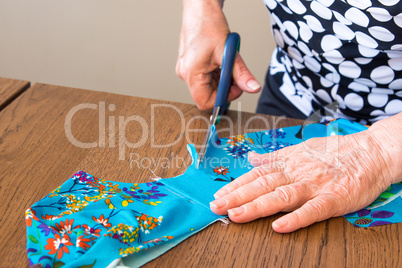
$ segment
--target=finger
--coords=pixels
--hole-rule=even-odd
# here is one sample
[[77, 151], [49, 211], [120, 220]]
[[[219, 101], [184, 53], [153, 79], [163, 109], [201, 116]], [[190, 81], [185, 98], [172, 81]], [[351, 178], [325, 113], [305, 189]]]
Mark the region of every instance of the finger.
[[272, 215], [282, 211], [288, 211], [297, 208], [311, 198], [312, 193], [309, 187], [305, 183], [300, 182], [278, 187], [272, 192], [259, 197], [256, 199], [239, 207], [228, 210], [229, 217], [232, 221], [240, 223], [248, 222], [259, 218]]
[[230, 193], [210, 203], [210, 207], [213, 212], [217, 214], [222, 215], [226, 214], [228, 209], [234, 208], [242, 205], [252, 201], [262, 195], [269, 193], [273, 191], [278, 187], [284, 185], [289, 184], [288, 177], [283, 173], [272, 173], [258, 178], [238, 188]]
[[228, 94], [228, 102], [230, 102], [240, 97], [243, 92], [238, 86], [234, 85], [232, 85]]
[[215, 198], [220, 198], [232, 192], [238, 188], [251, 182], [260, 177], [264, 176], [268, 174], [273, 173], [280, 171], [275, 165], [271, 166], [263, 166], [254, 168], [250, 171], [243, 175], [237, 178], [237, 179], [226, 185], [216, 192], [214, 195]]
[[239, 53], [237, 53], [237, 54], [234, 65], [233, 72], [233, 77], [238, 87], [244, 91], [251, 93], [256, 93], [260, 91], [261, 90], [261, 86], [256, 79], [252, 74], [246, 65]]
[[[204, 110], [209, 109], [214, 107], [219, 79], [220, 78], [219, 69], [218, 69], [210, 73], [211, 77], [207, 76], [202, 76], [197, 82], [190, 83], [189, 87], [192, 97], [200, 110]], [[236, 85], [232, 85], [229, 91], [228, 96], [228, 103], [238, 98], [242, 95], [243, 91]]]
[[310, 200], [298, 209], [280, 218], [273, 222], [272, 227], [276, 232], [285, 233], [292, 232], [301, 228], [306, 227], [316, 222], [322, 221], [327, 219], [335, 215], [334, 208], [334, 204], [328, 198], [322, 197], [317, 197], [311, 200]]
[[180, 73], [180, 76], [186, 83], [189, 89], [191, 95], [197, 106], [201, 110], [213, 108], [216, 96], [216, 91], [219, 81], [221, 60], [219, 61], [214, 61], [211, 55], [211, 51], [207, 50], [196, 53], [189, 53], [185, 59], [182, 59], [178, 65], [176, 72]]
[[197, 106], [201, 110], [206, 110], [214, 107], [215, 100], [216, 96], [216, 90], [218, 82], [216, 76], [213, 71], [208, 73], [190, 74], [188, 78], [188, 85], [190, 93]]

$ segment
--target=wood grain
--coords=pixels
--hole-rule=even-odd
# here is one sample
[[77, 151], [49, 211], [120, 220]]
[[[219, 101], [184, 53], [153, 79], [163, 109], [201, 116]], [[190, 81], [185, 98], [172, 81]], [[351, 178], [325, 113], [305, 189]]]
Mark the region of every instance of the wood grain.
[[[108, 180], [128, 182], [144, 182], [153, 177], [152, 172], [130, 161], [130, 156], [137, 155], [142, 159], [148, 157], [155, 160], [148, 165], [158, 176], [167, 178], [183, 173], [187, 168], [190, 159], [186, 150], [186, 143], [201, 144], [205, 133], [185, 130], [180, 127], [181, 112], [185, 125], [194, 128], [206, 128], [207, 124], [201, 118], [208, 119], [209, 113], [199, 111], [192, 105], [118, 95], [40, 84], [30, 88], [0, 112], [0, 197], [0, 267], [28, 267], [26, 255], [26, 234], [24, 216], [24, 210], [52, 191], [78, 170], [84, 170], [89, 173]], [[145, 267], [400, 267], [402, 224], [395, 224], [366, 229], [354, 227], [342, 218], [331, 219], [290, 234], [280, 234], [273, 232], [270, 225], [280, 214], [246, 224], [230, 224], [226, 227], [217, 222], [188, 239], [150, 263]], [[233, 119], [233, 127], [227, 120], [223, 120], [218, 129], [229, 128], [219, 136], [249, 132], [244, 127], [259, 129], [299, 125], [301, 121], [289, 119], [280, 120], [276, 117], [264, 116], [257, 117], [253, 114], [230, 111], [228, 116]], [[65, 119], [71, 109], [82, 104], [96, 105], [96, 109], [88, 108], [77, 112], [72, 119], [72, 133], [77, 140], [83, 142], [96, 142], [101, 145], [94, 148], [79, 148], [69, 141], [65, 132]], [[124, 134], [131, 143], [138, 142], [144, 133], [140, 123], [134, 121], [127, 124], [125, 131], [118, 126], [130, 116], [137, 119], [141, 118], [150, 126], [142, 145], [137, 148], [126, 148], [123, 159], [119, 159], [119, 140]], [[155, 149], [155, 145], [168, 144], [177, 140], [174, 145]], [[162, 165], [156, 160], [166, 158], [168, 165]], [[100, 133], [106, 133], [104, 146]], [[114, 129], [108, 127], [114, 119]], [[103, 120], [102, 106], [105, 111]]]
[[2, 110], [30, 86], [30, 83], [26, 81], [4, 78], [0, 77], [0, 111]]

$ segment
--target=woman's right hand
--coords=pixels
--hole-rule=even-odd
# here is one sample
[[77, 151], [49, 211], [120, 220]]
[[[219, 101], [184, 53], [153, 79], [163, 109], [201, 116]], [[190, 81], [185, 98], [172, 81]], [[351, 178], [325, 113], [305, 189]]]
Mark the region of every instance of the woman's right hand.
[[[185, 81], [198, 108], [202, 110], [213, 108], [215, 100], [217, 87], [219, 82], [220, 70], [225, 42], [227, 37], [230, 32], [226, 19], [222, 11], [222, 6], [218, 0], [183, 0], [183, 12], [182, 25], [180, 37], [179, 52], [176, 68], [176, 72], [179, 77]], [[262, 88], [256, 80], [247, 67], [238, 53], [234, 65], [233, 76], [233, 84], [230, 89], [228, 97], [229, 102], [239, 97], [243, 91], [254, 93], [258, 92]]]

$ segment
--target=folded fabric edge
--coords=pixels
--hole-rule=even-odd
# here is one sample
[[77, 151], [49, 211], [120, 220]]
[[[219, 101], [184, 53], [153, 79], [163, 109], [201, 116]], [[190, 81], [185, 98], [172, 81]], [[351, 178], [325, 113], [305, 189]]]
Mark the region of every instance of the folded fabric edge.
[[[181, 236], [159, 245], [142, 252], [142, 254], [137, 254], [135, 253], [121, 259], [121, 264], [127, 267], [139, 267], [151, 261], [173, 248], [186, 239], [195, 234], [201, 231], [219, 220], [220, 219], [216, 219], [203, 227], [197, 230], [195, 230], [188, 234], [185, 234]], [[120, 268], [120, 266], [108, 266], [108, 268]]]

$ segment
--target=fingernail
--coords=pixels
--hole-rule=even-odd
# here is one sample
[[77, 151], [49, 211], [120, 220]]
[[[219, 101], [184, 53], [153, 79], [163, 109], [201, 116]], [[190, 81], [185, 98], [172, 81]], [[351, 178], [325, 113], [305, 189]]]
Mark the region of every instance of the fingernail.
[[227, 203], [227, 201], [223, 199], [217, 199], [217, 200], [210, 202], [210, 206], [214, 208], [218, 209], [225, 206]]
[[228, 210], [228, 214], [229, 216], [234, 217], [239, 216], [245, 212], [245, 208], [241, 206], [241, 207], [236, 208], [232, 209], [230, 209]]
[[215, 199], [221, 198], [222, 197], [230, 193], [229, 192], [226, 188], [225, 188], [223, 188], [221, 189], [214, 194]]
[[288, 224], [288, 221], [286, 219], [280, 218], [279, 219], [275, 221], [272, 223], [272, 227], [275, 229], [280, 229], [284, 227]]
[[247, 86], [250, 87], [248, 88], [254, 91], [262, 87], [261, 86], [256, 80], [250, 80], [247, 82]]

